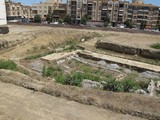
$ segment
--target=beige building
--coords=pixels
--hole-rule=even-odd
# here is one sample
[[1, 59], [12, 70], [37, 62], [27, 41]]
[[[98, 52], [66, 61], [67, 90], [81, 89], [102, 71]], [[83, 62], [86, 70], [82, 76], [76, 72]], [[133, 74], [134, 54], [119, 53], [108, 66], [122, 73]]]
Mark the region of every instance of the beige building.
[[33, 4], [31, 8], [32, 8], [32, 18], [34, 18], [34, 16], [38, 14], [39, 15], [40, 15], [43, 20], [45, 20], [47, 15], [47, 14], [51, 12], [52, 13], [55, 8], [58, 7], [61, 2], [61, 0], [46, 0], [45, 2], [37, 3], [38, 4]]
[[150, 4], [136, 3], [131, 3], [129, 4], [128, 13], [128, 20], [131, 20], [134, 25], [139, 28], [140, 28], [141, 23], [144, 21], [146, 21], [146, 28], [149, 28], [150, 29], [155, 27], [157, 23], [158, 19], [159, 11], [159, 6], [155, 6]]
[[6, 0], [5, 5], [6, 3], [6, 10], [7, 16], [7, 20], [10, 20], [8, 21], [13, 20], [18, 21], [22, 18], [31, 18], [31, 8], [32, 7], [23, 5], [19, 2], [13, 2], [9, 0]]
[[160, 7], [159, 9], [159, 14], [157, 24], [159, 28], [160, 31]]
[[89, 21], [96, 22], [104, 21], [102, 20], [107, 16], [109, 17], [111, 22], [114, 24], [120, 23], [126, 21], [127, 19], [128, 6], [129, 2], [117, 0], [69, 0], [68, 3], [68, 14], [70, 14], [72, 18], [74, 24], [75, 23], [80, 23], [81, 18], [86, 14], [88, 15], [89, 19]]

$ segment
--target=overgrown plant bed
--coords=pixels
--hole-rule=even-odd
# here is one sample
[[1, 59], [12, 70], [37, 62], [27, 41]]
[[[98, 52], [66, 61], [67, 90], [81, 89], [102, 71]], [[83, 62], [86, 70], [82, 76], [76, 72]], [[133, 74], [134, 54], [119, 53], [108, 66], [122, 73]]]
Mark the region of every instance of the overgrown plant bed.
[[[139, 73], [135, 71], [122, 67], [116, 64], [108, 63], [104, 61], [97, 61], [81, 58], [75, 55], [65, 58], [61, 59], [54, 62], [50, 62], [50, 63], [43, 61], [39, 59], [27, 61], [22, 61], [27, 63], [24, 65], [30, 67], [30, 69], [40, 72], [44, 78], [49, 78], [55, 82], [65, 85], [77, 86], [79, 87], [92, 88], [106, 90], [117, 92], [134, 92], [139, 89], [142, 89], [147, 92], [147, 88], [150, 81], [152, 79], [156, 81], [159, 80], [159, 76], [153, 75], [149, 75], [153, 73], [148, 72]], [[32, 68], [34, 63], [34, 66], [37, 66], [36, 70]]]

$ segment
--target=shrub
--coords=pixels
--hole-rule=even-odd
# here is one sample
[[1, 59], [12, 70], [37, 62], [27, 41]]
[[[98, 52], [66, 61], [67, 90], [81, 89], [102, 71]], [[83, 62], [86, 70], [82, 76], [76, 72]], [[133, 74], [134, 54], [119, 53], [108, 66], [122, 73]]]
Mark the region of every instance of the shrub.
[[81, 24], [82, 24], [86, 25], [88, 20], [89, 20], [88, 15], [87, 14], [83, 16], [81, 20]]
[[68, 15], [64, 18], [64, 22], [69, 23], [67, 24], [71, 24], [71, 17], [72, 16]]
[[41, 22], [41, 16], [37, 14], [37, 15], [34, 16], [34, 22], [39, 23]]
[[116, 79], [111, 76], [113, 75], [107, 75], [105, 81], [103, 82], [104, 90], [107, 90], [117, 92], [124, 91], [122, 90], [122, 86], [121, 82], [117, 81], [116, 80]]
[[47, 13], [46, 19], [48, 23], [52, 22], [52, 14], [50, 12], [48, 15]]
[[66, 85], [79, 86], [80, 88], [81, 84], [82, 80], [83, 82], [83, 75], [78, 73], [75, 73], [71, 75], [67, 75], [64, 81], [65, 86]]
[[63, 72], [62, 71], [59, 67], [52, 68], [54, 67], [50, 67], [46, 68], [45, 66], [43, 67], [42, 76], [52, 77], [56, 77]]
[[16, 63], [12, 62], [14, 61], [9, 60], [5, 61], [6, 60], [0, 60], [0, 69], [2, 69], [15, 70], [16, 71], [17, 70], [17, 66]]
[[133, 25], [132, 21], [128, 20], [127, 20], [123, 23], [125, 24], [127, 28], [132, 28], [133, 26]]
[[125, 92], [130, 92], [131, 90], [135, 91], [136, 89], [140, 88], [140, 87], [137, 82], [130, 77], [126, 77], [125, 79], [121, 81], [122, 86], [122, 90]]
[[58, 22], [59, 23], [61, 24], [65, 21], [63, 19], [59, 19]]
[[142, 80], [137, 82], [140, 87], [145, 90], [147, 90], [148, 86], [150, 82], [149, 80]]
[[156, 44], [151, 45], [151, 47], [156, 49], [160, 49], [160, 43], [156, 43]]
[[138, 83], [139, 82], [137, 82], [130, 77], [127, 77], [121, 81], [115, 81], [117, 80], [112, 77], [113, 76], [108, 75], [107, 77], [106, 75], [106, 79], [103, 83], [104, 87], [104, 90], [107, 90], [117, 92], [130, 92], [132, 89], [134, 91], [135, 90], [141, 87], [139, 85]]

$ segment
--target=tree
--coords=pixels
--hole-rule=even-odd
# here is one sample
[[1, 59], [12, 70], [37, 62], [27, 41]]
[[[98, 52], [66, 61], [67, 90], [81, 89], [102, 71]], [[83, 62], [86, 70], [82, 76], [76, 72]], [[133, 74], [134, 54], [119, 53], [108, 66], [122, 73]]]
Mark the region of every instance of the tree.
[[110, 18], [107, 16], [103, 18], [104, 26], [105, 27], [107, 27], [110, 22]]
[[59, 23], [61, 24], [65, 21], [63, 19], [59, 19], [58, 22]]
[[48, 23], [52, 22], [52, 14], [50, 12], [48, 15], [47, 13], [46, 19], [48, 22]]
[[146, 21], [142, 21], [140, 25], [140, 29], [145, 29], [147, 21], [146, 23]]
[[69, 23], [67, 24], [71, 24], [71, 17], [72, 16], [68, 15], [64, 18], [64, 22]]
[[123, 23], [125, 24], [127, 28], [132, 28], [133, 26], [133, 25], [132, 21], [128, 20], [127, 20]]
[[37, 15], [34, 16], [34, 22], [39, 23], [41, 22], [41, 16], [37, 14]]
[[83, 16], [81, 20], [81, 24], [82, 24], [86, 25], [88, 20], [89, 20], [88, 15], [87, 14]]

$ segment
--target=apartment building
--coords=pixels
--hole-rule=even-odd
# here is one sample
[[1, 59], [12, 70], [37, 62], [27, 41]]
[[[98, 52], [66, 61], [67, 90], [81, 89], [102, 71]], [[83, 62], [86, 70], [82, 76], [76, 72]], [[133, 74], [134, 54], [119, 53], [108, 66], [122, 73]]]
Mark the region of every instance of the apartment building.
[[13, 2], [9, 0], [7, 0], [5, 1], [6, 7], [7, 20], [9, 21], [13, 20], [18, 21], [22, 18], [31, 18], [31, 8], [32, 7], [23, 5], [19, 2]]
[[121, 23], [127, 20], [128, 4], [130, 2], [115, 0], [69, 0], [68, 3], [68, 14], [70, 14], [72, 18], [74, 24], [75, 23], [79, 23], [82, 17], [86, 14], [88, 15], [90, 21], [96, 22], [99, 21], [103, 21], [103, 19], [107, 16], [109, 17], [111, 22], [115, 25], [118, 23]]
[[65, 18], [65, 17], [67, 14], [67, 4], [59, 4], [59, 6], [58, 7], [54, 9], [53, 14], [54, 19], [56, 19], [56, 20]]
[[160, 30], [160, 7], [159, 9], [159, 14], [157, 24], [159, 27]]
[[52, 13], [54, 9], [58, 7], [61, 2], [61, 0], [46, 0], [45, 2], [42, 2], [35, 4], [34, 3], [31, 7], [32, 11], [32, 18], [34, 18], [34, 16], [38, 14], [39, 15], [40, 15], [43, 20], [45, 20], [47, 15], [47, 14]]
[[146, 28], [151, 29], [155, 27], [157, 23], [159, 12], [159, 6], [155, 6], [150, 4], [136, 3], [130, 3], [128, 9], [128, 20], [131, 20], [135, 27], [140, 28], [141, 23], [144, 21], [146, 21]]
[[79, 24], [80, 22], [80, 21], [85, 14], [87, 14], [87, 0], [68, 0], [67, 5], [67, 14], [71, 16], [72, 22], [73, 23]]
[[144, 0], [132, 0], [132, 3], [135, 3], [144, 4]]
[[101, 17], [102, 11], [101, 12], [102, 4], [102, 0], [88, 0], [88, 8], [87, 6], [88, 13], [87, 11], [89, 18], [89, 20], [94, 21], [101, 21]]
[[111, 1], [103, 0], [102, 3], [102, 7], [101, 11], [102, 9], [102, 13], [101, 20], [103, 20], [107, 15], [110, 19], [110, 23], [111, 22], [113, 26], [116, 26], [116, 24], [120, 24], [125, 22], [127, 19], [128, 6], [129, 2], [125, 1], [121, 1], [115, 0], [116, 1], [109, 0]]

